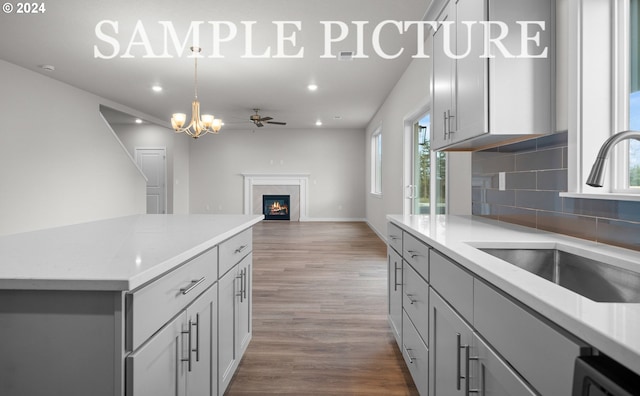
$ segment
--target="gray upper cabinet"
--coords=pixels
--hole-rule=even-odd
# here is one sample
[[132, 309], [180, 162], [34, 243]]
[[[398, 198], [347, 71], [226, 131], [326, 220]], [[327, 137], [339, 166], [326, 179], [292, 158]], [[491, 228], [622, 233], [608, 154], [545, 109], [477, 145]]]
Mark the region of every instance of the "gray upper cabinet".
[[[555, 78], [554, 74], [555, 54], [554, 48], [555, 38], [555, 2], [548, 0], [450, 0], [444, 7], [437, 1], [432, 5], [432, 9], [441, 9], [437, 17], [438, 29], [433, 32], [432, 74], [432, 140], [434, 149], [445, 150], [475, 150], [555, 132]], [[490, 34], [485, 35], [486, 28]]]

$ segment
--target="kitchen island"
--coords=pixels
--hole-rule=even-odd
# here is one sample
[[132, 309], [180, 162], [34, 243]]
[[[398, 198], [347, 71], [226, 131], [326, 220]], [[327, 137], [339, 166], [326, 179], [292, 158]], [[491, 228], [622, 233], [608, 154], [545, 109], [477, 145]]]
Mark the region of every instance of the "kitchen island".
[[251, 227], [263, 219], [263, 215], [136, 215], [0, 237], [0, 395], [63, 395], [223, 394], [251, 337], [251, 274], [252, 246]]
[[[595, 301], [486, 252], [497, 249], [534, 250], [557, 250], [575, 254], [633, 273], [640, 273], [640, 253], [571, 237], [473, 216], [413, 216], [389, 215], [388, 219], [389, 293], [389, 321], [409, 368], [422, 394], [456, 393], [456, 387], [468, 390], [503, 389], [506, 394], [529, 394], [570, 395], [572, 391], [575, 359], [579, 356], [603, 354], [635, 374], [640, 374], [640, 305], [636, 298], [628, 302]], [[588, 289], [605, 289], [608, 285], [603, 282], [588, 285]]]

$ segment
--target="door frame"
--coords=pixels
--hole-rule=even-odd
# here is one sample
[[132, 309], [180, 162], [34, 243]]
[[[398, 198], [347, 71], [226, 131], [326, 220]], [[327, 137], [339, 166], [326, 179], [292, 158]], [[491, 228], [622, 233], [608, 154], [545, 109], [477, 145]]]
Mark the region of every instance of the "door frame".
[[[138, 162], [138, 155], [140, 151], [149, 150], [159, 150], [163, 151], [164, 183], [163, 193], [164, 197], [164, 214], [168, 214], [168, 202], [167, 167], [167, 151], [166, 147], [160, 146], [134, 146], [134, 157], [135, 163], [143, 174], [142, 168]], [[145, 197], [147, 193], [145, 186]], [[145, 174], [145, 176], [148, 184], [148, 179]]]
[[[432, 111], [431, 101], [427, 101], [404, 117], [403, 124], [404, 124], [403, 141], [404, 145], [403, 150], [403, 215], [408, 215], [412, 214], [413, 203], [408, 190], [410, 185], [413, 185], [413, 175], [414, 157], [413, 142], [414, 124], [424, 117], [424, 115]], [[436, 167], [432, 165], [431, 169], [430, 186], [430, 216], [436, 215], [437, 202], [436, 197], [436, 176], [435, 171]], [[448, 193], [445, 197], [445, 213], [448, 213]], [[448, 174], [448, 162], [447, 160], [446, 165]], [[433, 157], [432, 164], [435, 164]], [[448, 176], [447, 174], [447, 184], [448, 186]], [[435, 153], [432, 149], [431, 153]]]

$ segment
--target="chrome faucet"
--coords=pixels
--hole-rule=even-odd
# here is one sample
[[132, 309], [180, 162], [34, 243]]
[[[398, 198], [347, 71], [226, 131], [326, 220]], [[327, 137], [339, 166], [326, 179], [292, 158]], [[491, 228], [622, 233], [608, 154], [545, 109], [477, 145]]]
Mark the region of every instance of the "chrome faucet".
[[603, 144], [592, 167], [590, 174], [586, 182], [587, 185], [595, 187], [602, 187], [604, 178], [604, 171], [609, 154], [614, 145], [622, 141], [632, 139], [640, 140], [640, 131], [627, 130], [622, 132], [617, 133], [608, 138]]

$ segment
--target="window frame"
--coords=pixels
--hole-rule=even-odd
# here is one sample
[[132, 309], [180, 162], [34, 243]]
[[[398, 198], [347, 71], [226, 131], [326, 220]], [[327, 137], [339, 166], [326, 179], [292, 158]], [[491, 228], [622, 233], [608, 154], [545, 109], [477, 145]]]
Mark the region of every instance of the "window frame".
[[371, 136], [371, 167], [370, 171], [371, 177], [371, 183], [370, 194], [376, 197], [382, 197], [382, 163], [383, 151], [382, 126], [378, 126]]
[[568, 133], [568, 192], [559, 194], [565, 197], [640, 201], [640, 189], [629, 189], [621, 182], [628, 173], [628, 144], [624, 142], [617, 145], [612, 153], [607, 166], [605, 183], [602, 188], [589, 187], [585, 182], [602, 143], [614, 133], [628, 129], [629, 109], [629, 0], [611, 2], [607, 0], [569, 0], [568, 5], [568, 76]]

